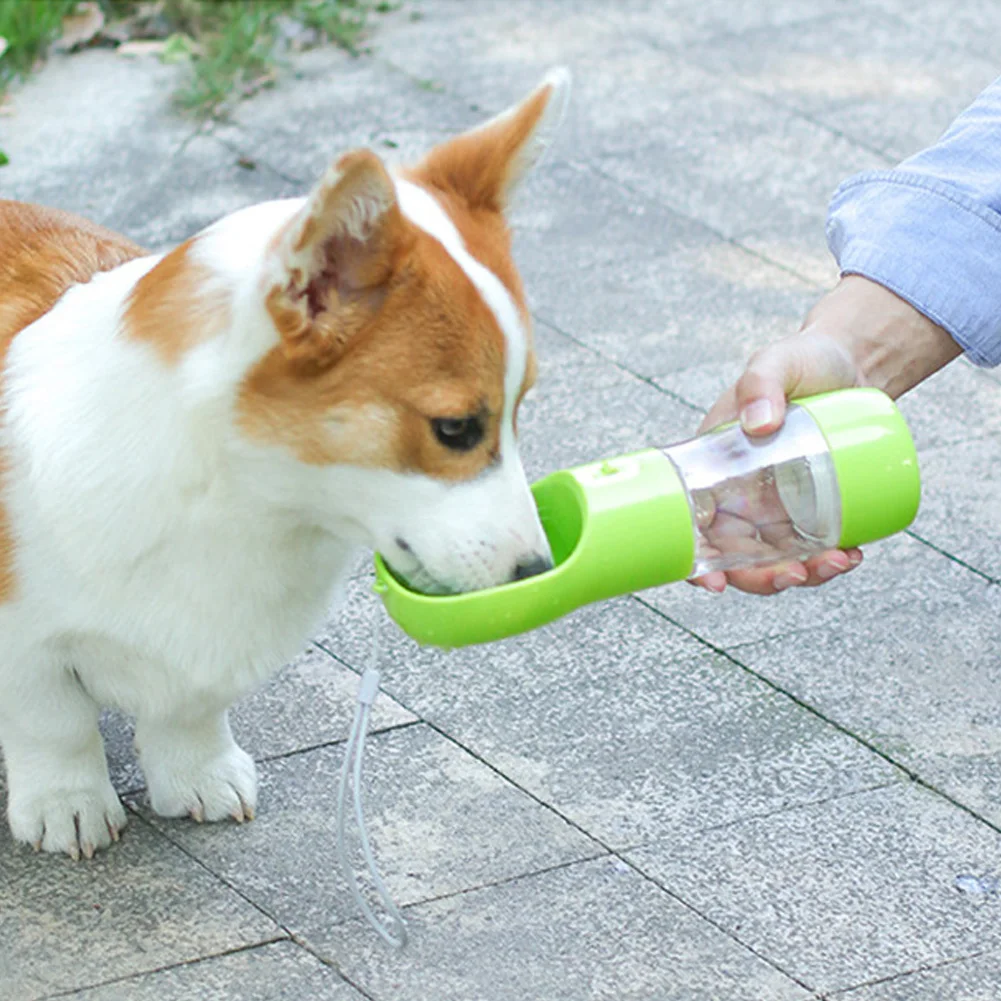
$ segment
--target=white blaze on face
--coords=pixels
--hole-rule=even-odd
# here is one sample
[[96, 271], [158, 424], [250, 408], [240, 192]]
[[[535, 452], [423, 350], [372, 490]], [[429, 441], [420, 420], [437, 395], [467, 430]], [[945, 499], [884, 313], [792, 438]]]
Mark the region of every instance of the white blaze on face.
[[[514, 411], [525, 377], [528, 358], [528, 337], [515, 301], [498, 277], [470, 254], [452, 220], [429, 192], [410, 181], [394, 180], [402, 213], [413, 223], [438, 241], [474, 285], [503, 333], [505, 345], [504, 405], [500, 433], [501, 462], [498, 469], [490, 470], [469, 483], [449, 486], [447, 508], [452, 527], [440, 544], [459, 549], [465, 544], [483, 553], [494, 554], [488, 558], [490, 579], [464, 579], [467, 574], [459, 573], [459, 579], [440, 581], [454, 587], [481, 587], [501, 582], [512, 572], [517, 561], [549, 553], [549, 547], [537, 515], [518, 452], [514, 429]], [[426, 550], [415, 553], [432, 576], [436, 576], [437, 554]], [[471, 567], [470, 554], [455, 552], [456, 561], [464, 568]], [[481, 558], [472, 560], [483, 572], [489, 569]]]
[[513, 427], [514, 407], [525, 376], [528, 351], [527, 337], [516, 306], [504, 285], [493, 273], [468, 253], [457, 229], [445, 211], [429, 192], [415, 184], [396, 178], [397, 194], [402, 212], [412, 222], [437, 240], [444, 248], [476, 287], [504, 334], [506, 351], [505, 398], [502, 428], [502, 457], [505, 444], [515, 447]]

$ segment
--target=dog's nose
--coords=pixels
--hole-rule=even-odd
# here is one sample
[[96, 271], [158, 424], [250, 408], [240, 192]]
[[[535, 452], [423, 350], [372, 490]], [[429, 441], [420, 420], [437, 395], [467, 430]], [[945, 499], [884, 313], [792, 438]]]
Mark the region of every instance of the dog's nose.
[[538, 575], [552, 569], [553, 565], [552, 561], [548, 558], [539, 554], [535, 554], [531, 556], [519, 561], [515, 566], [512, 578], [513, 582]]

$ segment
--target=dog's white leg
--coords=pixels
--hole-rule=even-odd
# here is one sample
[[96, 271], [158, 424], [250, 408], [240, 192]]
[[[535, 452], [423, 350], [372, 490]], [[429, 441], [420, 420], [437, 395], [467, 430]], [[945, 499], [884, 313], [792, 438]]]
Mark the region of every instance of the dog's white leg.
[[7, 664], [4, 696], [0, 703], [0, 740], [6, 765], [8, 788], [8, 819], [14, 839], [50, 852], [65, 852], [74, 858], [89, 856], [117, 839], [128, 818], [111, 784], [98, 723], [99, 709], [70, 670], [39, 657], [37, 661], [20, 665], [15, 671]]
[[159, 814], [166, 817], [191, 816], [196, 820], [217, 821], [228, 817], [239, 821], [253, 819], [257, 794], [257, 776], [253, 759], [236, 744], [231, 733], [226, 712], [205, 712], [204, 708], [189, 705], [167, 717], [139, 717], [136, 730], [136, 741], [152, 807]]

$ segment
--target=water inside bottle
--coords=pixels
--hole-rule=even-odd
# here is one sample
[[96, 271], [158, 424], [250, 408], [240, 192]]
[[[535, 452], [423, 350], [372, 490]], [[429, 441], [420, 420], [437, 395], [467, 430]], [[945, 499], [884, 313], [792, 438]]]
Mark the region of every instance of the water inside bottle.
[[736, 425], [664, 450], [680, 473], [691, 503], [695, 535], [695, 559], [692, 577], [714, 570], [731, 570], [765, 566], [807, 557], [835, 546], [840, 535], [840, 506], [835, 469], [823, 435], [807, 412], [793, 405], [780, 432], [765, 438], [750, 438]]

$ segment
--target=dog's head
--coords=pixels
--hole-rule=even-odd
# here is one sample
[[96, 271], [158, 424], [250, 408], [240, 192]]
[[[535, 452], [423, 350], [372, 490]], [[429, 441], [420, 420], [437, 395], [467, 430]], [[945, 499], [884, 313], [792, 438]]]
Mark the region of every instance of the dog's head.
[[277, 341], [251, 368], [238, 392], [238, 426], [250, 441], [277, 448], [314, 474], [303, 479], [342, 535], [375, 546], [410, 584], [424, 591], [464, 591], [502, 583], [546, 568], [551, 558], [519, 458], [516, 436], [517, 407], [536, 377], [531, 323], [519, 277], [510, 257], [510, 239], [503, 213], [510, 195], [545, 148], [564, 111], [569, 75], [557, 70], [521, 103], [480, 127], [439, 146], [415, 167], [392, 174], [372, 151], [355, 151], [340, 158], [290, 220], [281, 225], [266, 252], [259, 293]]

